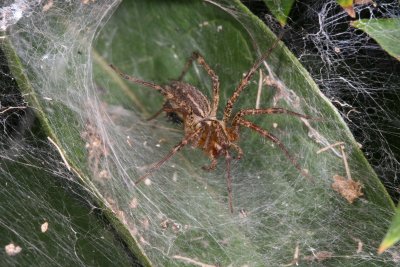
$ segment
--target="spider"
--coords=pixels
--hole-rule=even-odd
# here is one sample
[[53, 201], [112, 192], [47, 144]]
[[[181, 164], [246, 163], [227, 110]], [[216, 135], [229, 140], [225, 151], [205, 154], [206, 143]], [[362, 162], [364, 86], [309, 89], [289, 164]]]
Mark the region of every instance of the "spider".
[[[167, 116], [175, 118], [178, 114], [184, 126], [184, 138], [163, 158], [151, 166], [145, 174], [138, 179], [135, 183], [136, 185], [162, 166], [168, 160], [186, 145], [191, 144], [193, 148], [198, 148], [204, 151], [206, 155], [210, 158], [211, 162], [208, 166], [203, 166], [204, 170], [210, 171], [216, 168], [219, 157], [224, 156], [226, 164], [226, 181], [228, 194], [229, 210], [233, 213], [232, 179], [230, 169], [232, 157], [231, 153], [233, 149], [237, 153], [237, 159], [242, 158], [243, 152], [238, 143], [240, 134], [239, 129], [241, 127], [247, 128], [252, 130], [276, 144], [291, 162], [304, 176], [309, 176], [301, 168], [295, 159], [289, 152], [285, 145], [275, 136], [259, 126], [250, 121], [246, 120], [245, 116], [251, 115], [274, 114], [285, 114], [308, 119], [311, 117], [285, 109], [273, 107], [269, 108], [256, 109], [252, 108], [239, 110], [236, 114], [232, 115], [233, 106], [243, 91], [247, 86], [255, 72], [269, 55], [278, 42], [275, 42], [252, 66], [248, 72], [243, 76], [234, 92], [227, 102], [224, 109], [222, 119], [217, 118], [217, 113], [219, 101], [219, 92], [220, 88], [219, 79], [215, 72], [206, 62], [203, 56], [197, 52], [193, 52], [191, 56], [187, 61], [178, 79], [166, 85], [159, 85], [152, 82], [145, 81], [129, 76], [110, 63], [110, 67], [123, 78], [129, 81], [155, 90], [161, 93], [164, 97], [165, 101], [160, 111], [150, 118], [154, 118], [162, 112], [166, 112]], [[212, 82], [212, 97], [211, 101], [199, 90], [190, 84], [181, 81], [194, 61], [198, 61], [196, 62], [205, 69]]]

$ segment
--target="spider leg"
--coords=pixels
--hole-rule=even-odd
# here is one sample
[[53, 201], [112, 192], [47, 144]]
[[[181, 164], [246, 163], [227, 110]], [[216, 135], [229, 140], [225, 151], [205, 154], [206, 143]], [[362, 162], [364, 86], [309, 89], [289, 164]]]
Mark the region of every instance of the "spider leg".
[[193, 54], [195, 53], [192, 53], [191, 57], [189, 57], [185, 64], [183, 69], [180, 75], [177, 80], [180, 81], [182, 81], [183, 77], [185, 76], [193, 62], [194, 58], [195, 59]]
[[227, 185], [228, 197], [230, 211], [233, 215], [234, 210], [233, 209], [233, 205], [232, 186], [232, 181], [230, 169], [231, 163], [231, 159], [232, 159], [227, 149], [225, 158], [226, 160], [226, 181]]
[[238, 145], [234, 143], [230, 143], [230, 145], [233, 149], [237, 151], [237, 159], [239, 160], [241, 159], [243, 155], [243, 151]]
[[310, 175], [302, 169], [300, 165], [297, 161], [289, 152], [289, 151], [283, 143], [277, 137], [253, 123], [249, 121], [242, 119], [237, 119], [237, 124], [253, 130], [260, 134], [262, 136], [269, 139], [270, 140], [277, 145], [284, 152], [285, 156], [289, 159], [296, 169], [298, 169], [300, 173], [304, 176], [308, 178], [310, 177]]
[[136, 185], [142, 181], [150, 175], [156, 170], [158, 169], [168, 160], [187, 144], [195, 138], [202, 129], [200, 128], [191, 134], [187, 136], [184, 137], [182, 141], [175, 146], [166, 156], [152, 166], [147, 172], [147, 173], [140, 177], [135, 183], [135, 185]]
[[168, 113], [172, 113], [176, 111], [177, 110], [173, 109], [168, 101], [166, 101], [163, 105], [161, 109], [156, 112], [155, 114], [145, 120], [149, 121], [154, 119], [164, 111], [165, 112], [168, 114]]
[[144, 81], [128, 75], [124, 73], [115, 66], [112, 64], [108, 65], [119, 75], [124, 79], [137, 84], [151, 88], [155, 90], [163, 92], [165, 90], [161, 86], [151, 82]]
[[161, 109], [154, 114], [145, 120], [150, 121], [154, 119], [161, 114], [164, 110], [164, 105]]
[[232, 125], [236, 125], [236, 121], [240, 120], [243, 116], [247, 115], [251, 115], [270, 114], [285, 114], [302, 118], [309, 119], [313, 119], [309, 116], [305, 115], [281, 108], [267, 108], [263, 109], [245, 109], [238, 112], [235, 116], [233, 120]]
[[218, 160], [214, 157], [212, 157], [210, 165], [203, 166], [202, 169], [206, 171], [210, 171], [215, 170], [216, 166], [218, 162]]
[[219, 100], [219, 79], [215, 72], [214, 71], [206, 62], [203, 56], [198, 52], [193, 52], [191, 56], [186, 63], [182, 72], [178, 79], [180, 81], [182, 80], [184, 76], [187, 72], [193, 61], [196, 60], [198, 64], [202, 66], [210, 77], [212, 81], [213, 93], [212, 113], [211, 116], [216, 116]]
[[235, 103], [242, 92], [246, 87], [254, 74], [256, 71], [260, 66], [269, 56], [273, 50], [278, 44], [284, 32], [282, 32], [280, 36], [278, 38], [266, 52], [256, 61], [250, 69], [241, 80], [238, 85], [233, 94], [229, 99], [226, 105], [224, 110], [223, 121], [227, 122], [231, 115], [234, 103]]

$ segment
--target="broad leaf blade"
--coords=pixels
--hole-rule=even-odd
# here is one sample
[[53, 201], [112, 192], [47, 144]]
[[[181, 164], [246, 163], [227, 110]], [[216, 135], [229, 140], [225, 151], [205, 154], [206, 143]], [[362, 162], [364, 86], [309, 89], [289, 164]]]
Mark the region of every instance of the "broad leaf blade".
[[353, 26], [364, 31], [370, 36], [389, 54], [398, 60], [400, 60], [400, 49], [399, 45], [400, 41], [400, 18], [386, 18], [384, 19], [365, 19], [356, 21], [352, 23]]
[[335, 1], [343, 8], [343, 10], [347, 12], [350, 17], [355, 18], [356, 16], [354, 8], [354, 4], [353, 0], [339, 0]]
[[[141, 184], [135, 197], [150, 199], [166, 216], [152, 222], [152, 246], [144, 246], [158, 263], [156, 251], [168, 249], [168, 255], [175, 264], [186, 262], [181, 257], [207, 263], [263, 265], [267, 259], [267, 265], [278, 265], [290, 262], [297, 243], [304, 256], [310, 255], [308, 246], [331, 252], [338, 257], [326, 259], [325, 265], [352, 264], [351, 258], [358, 262], [367, 251], [375, 254], [384, 225], [390, 218], [393, 206], [385, 190], [357, 147], [347, 128], [334, 109], [320, 93], [311, 79], [294, 57], [284, 47], [277, 47], [268, 60], [269, 65], [293, 96], [282, 94], [276, 105], [316, 117], [323, 118], [323, 122], [310, 122], [316, 131], [330, 142], [344, 141], [350, 154], [350, 164], [353, 177], [362, 181], [367, 202], [360, 200], [351, 206], [330, 188], [333, 174], [344, 172], [343, 160], [332, 153], [319, 155], [315, 153], [321, 146], [307, 136], [309, 130], [298, 119], [280, 116], [257, 119], [258, 123], [280, 137], [296, 157], [306, 159], [299, 162], [315, 177], [313, 183], [302, 177], [280, 151], [254, 133], [243, 128], [241, 146], [245, 152], [245, 158], [233, 165], [235, 215], [229, 215], [224, 177], [224, 161], [222, 157], [218, 170], [207, 174], [200, 169], [209, 162], [200, 152], [184, 149], [151, 177], [152, 185]], [[136, 167], [147, 166], [162, 158], [183, 136], [181, 127], [169, 124], [161, 115], [155, 122], [143, 123], [144, 119], [158, 111], [162, 104], [162, 97], [149, 89], [123, 81], [106, 64], [113, 63], [131, 76], [165, 85], [178, 77], [186, 60], [193, 51], [199, 51], [219, 76], [221, 84], [221, 108], [233, 91], [239, 80], [261, 53], [271, 47], [275, 37], [241, 5], [219, 1], [210, 5], [201, 2], [183, 3], [156, 2], [123, 3], [99, 37], [95, 51], [97, 84], [108, 89], [102, 96], [104, 100], [133, 111], [130, 118], [120, 115], [120, 123], [136, 130], [126, 133], [136, 138]], [[211, 96], [210, 79], [200, 66], [194, 68], [184, 79]], [[256, 78], [237, 103], [235, 110], [254, 107], [256, 100]], [[267, 87], [262, 94], [262, 106], [273, 106], [273, 97], [280, 94], [276, 88]], [[366, 250], [357, 256], [353, 233], [365, 227], [369, 229], [360, 237]], [[140, 99], [141, 106], [129, 106], [125, 86], [130, 87], [135, 99]], [[144, 201], [136, 210], [152, 218], [157, 216]], [[186, 231], [173, 233], [170, 225], [176, 222], [188, 226]], [[383, 259], [374, 256], [367, 261], [381, 264]], [[147, 153], [141, 142], [157, 148]], [[171, 224], [164, 229], [158, 225], [166, 221]], [[337, 242], [326, 244], [335, 235]], [[133, 180], [142, 175], [139, 170]], [[350, 252], [352, 257], [340, 257]], [[279, 129], [272, 128], [275, 122]]]
[[[237, 1], [153, 1], [125, 1], [98, 36], [94, 52], [96, 88], [89, 80], [91, 76], [87, 62], [87, 40], [91, 41], [91, 32], [82, 32], [83, 39], [71, 44], [65, 40], [74, 40], [69, 34], [74, 25], [87, 30], [83, 25], [100, 25], [101, 14], [92, 24], [76, 23], [77, 17], [71, 16], [63, 39], [69, 51], [66, 65], [61, 50], [55, 50], [54, 61], [49, 62], [33, 61], [30, 55], [38, 53], [35, 59], [40, 60], [46, 54], [46, 43], [40, 42], [42, 49], [27, 47], [14, 36], [14, 40], [24, 64], [36, 71], [28, 75], [38, 102], [32, 101], [43, 121], [85, 186], [99, 198], [110, 219], [131, 249], [139, 255], [144, 264], [152, 263], [159, 266], [188, 264], [192, 262], [220, 265], [276, 266], [291, 262], [297, 245], [304, 257], [300, 259], [306, 265], [317, 252], [327, 251], [334, 256], [324, 258], [324, 266], [360, 264], [382, 264], [387, 258], [373, 256], [393, 208], [386, 192], [358, 148], [348, 129], [332, 106], [321, 94], [315, 84], [293, 55], [282, 45], [278, 46], [267, 60], [269, 68], [281, 83], [278, 87], [265, 87], [262, 93], [261, 102], [263, 107], [279, 106], [322, 119], [306, 125], [297, 118], [285, 116], [269, 116], [253, 118], [255, 122], [280, 138], [304, 168], [308, 168], [313, 180], [303, 177], [278, 148], [248, 129], [242, 129], [240, 145], [245, 152], [244, 159], [233, 164], [232, 172], [233, 176], [235, 214], [229, 214], [223, 157], [216, 171], [206, 173], [200, 168], [209, 162], [201, 151], [185, 149], [176, 155], [151, 177], [152, 184], [132, 185], [149, 165], [162, 158], [183, 136], [181, 127], [169, 124], [161, 117], [150, 123], [144, 119], [160, 109], [163, 99], [158, 93], [122, 81], [106, 64], [113, 63], [131, 75], [161, 84], [178, 77], [187, 57], [195, 50], [200, 51], [219, 76], [221, 83], [221, 109], [243, 75], [257, 58], [273, 44], [276, 38], [265, 26]], [[343, 140], [346, 144], [353, 176], [364, 184], [365, 198], [351, 205], [330, 188], [333, 174], [344, 173], [343, 160], [331, 152], [316, 155], [322, 141], [332, 143]], [[199, 68], [195, 68], [184, 79], [210, 96], [210, 78]], [[257, 83], [252, 81], [233, 110], [254, 107], [257, 93]], [[365, 248], [359, 254], [356, 250], [357, 243], [353, 238], [362, 240]], [[102, 7], [107, 3], [98, 1], [91, 8], [91, 16], [96, 14], [94, 7]], [[53, 98], [51, 102], [45, 101], [44, 97]], [[263, 72], [269, 73], [264, 65]]]
[[351, 7], [353, 4], [353, 0], [338, 0], [336, 1], [341, 7], [346, 8]]
[[395, 216], [394, 217], [389, 229], [379, 248], [379, 253], [383, 253], [383, 252], [391, 247], [395, 244], [400, 240], [400, 215], [399, 208], [398, 208]]
[[264, 0], [264, 1], [266, 5], [269, 9], [270, 11], [275, 17], [282, 26], [286, 25], [287, 20], [291, 10], [294, 3], [294, 0], [278, 0], [280, 1], [274, 0]]
[[[106, 222], [102, 220], [102, 216], [92, 211], [90, 206], [85, 205], [87, 200], [81, 197], [90, 197], [87, 193], [68, 182], [44, 172], [40, 169], [28, 167], [33, 164], [40, 166], [41, 162], [25, 154], [25, 159], [1, 160], [2, 182], [6, 185], [0, 194], [1, 208], [0, 233], [2, 237], [1, 242], [2, 250], [11, 243], [21, 248], [21, 252], [14, 256], [7, 255], [3, 252], [0, 262], [2, 266], [77, 266], [82, 265], [109, 266], [113, 265], [124, 266], [130, 266], [135, 263], [129, 254], [124, 250], [124, 246]], [[47, 228], [40, 228], [47, 223]], [[30, 152], [35, 152], [33, 146]]]
[[[33, 5], [36, 16], [30, 17], [23, 13], [17, 18], [21, 20], [6, 31], [2, 32], [1, 47], [7, 59], [7, 65], [29, 107], [33, 109], [40, 124], [39, 136], [34, 137], [33, 143], [41, 143], [43, 136], [53, 141], [52, 150], [62, 155], [58, 158], [71, 173], [60, 173], [54, 178], [63, 179], [72, 178], [77, 185], [84, 186], [84, 188], [71, 190], [87, 190], [86, 201], [96, 203], [98, 207], [124, 240], [128, 248], [138, 256], [143, 265], [150, 265], [148, 260], [128, 230], [115, 215], [88, 177], [87, 152], [80, 131], [84, 131], [79, 114], [75, 113], [67, 103], [72, 104], [68, 99], [76, 90], [85, 88], [85, 80], [83, 76], [87, 75], [87, 54], [82, 53], [92, 45], [87, 41], [93, 38], [95, 28], [85, 28], [85, 32], [77, 39], [74, 23], [79, 21], [81, 26], [87, 24], [99, 24], [110, 11], [113, 5], [104, 1], [100, 1], [83, 10], [81, 4], [55, 6], [49, 11]], [[108, 229], [96, 229], [104, 226], [101, 221], [98, 226], [95, 221], [89, 225], [94, 228], [93, 235], [105, 238], [94, 246], [88, 245], [78, 249], [76, 241], [70, 245], [71, 238], [69, 234], [77, 234], [87, 226], [88, 221], [81, 220], [82, 229], [60, 232], [57, 245], [57, 255], [63, 259], [70, 258], [70, 263], [65, 261], [67, 265], [86, 264], [80, 257], [85, 257], [93, 264], [109, 266], [111, 257], [112, 264], [134, 264], [131, 257], [118, 247], [120, 240], [116, 241]], [[54, 163], [48, 147], [42, 149], [35, 147], [35, 151], [20, 152], [20, 158], [4, 158], [3, 166], [10, 166], [11, 179], [21, 180], [21, 186], [34, 192], [40, 189], [23, 182], [27, 177], [39, 175], [35, 168], [44, 169], [40, 172], [59, 173], [60, 165]], [[42, 266], [53, 266], [59, 263], [56, 256], [47, 254], [46, 249], [53, 241], [41, 245], [34, 249], [39, 250], [42, 245], [44, 251], [9, 260], [14, 264], [31, 264], [35, 262]], [[36, 237], [36, 231], [31, 236], [29, 231], [24, 242], [32, 246], [43, 241]], [[59, 195], [56, 201], [63, 200], [73, 203], [64, 203], [65, 208], [79, 200]], [[87, 216], [77, 208], [77, 214], [71, 213], [64, 217], [66, 226], [69, 222], [69, 216]], [[39, 204], [35, 201], [51, 202], [53, 195], [47, 196], [43, 199], [32, 198], [32, 205]], [[97, 242], [89, 231], [86, 238], [82, 238], [82, 242]], [[26, 218], [35, 222], [37, 214], [28, 210]], [[14, 229], [10, 226], [8, 230], [18, 236], [17, 230], [23, 232], [27, 228]], [[92, 253], [101, 253], [102, 248], [108, 251], [92, 260]], [[32, 28], [40, 29], [44, 25], [51, 25], [46, 31], [32, 31]], [[87, 220], [100, 220], [104, 219], [89, 214]], [[48, 209], [49, 214], [57, 214], [53, 217], [58, 217], [57, 210]], [[41, 174], [39, 181], [46, 180], [47, 175]], [[64, 194], [67, 190], [53, 190], [57, 193]], [[76, 18], [82, 12], [86, 15]], [[31, 162], [24, 162], [31, 157]], [[54, 177], [49, 175], [49, 181]], [[66, 237], [66, 243], [61, 242]], [[71, 17], [64, 17], [65, 13]], [[107, 246], [114, 247], [109, 250]], [[47, 33], [49, 38], [44, 38]], [[76, 40], [71, 44], [70, 40]], [[84, 107], [87, 103], [81, 103]], [[13, 220], [10, 216], [7, 220]], [[111, 251], [112, 256], [107, 255]]]
[[[39, 124], [31, 107], [39, 107], [31, 98], [30, 105], [18, 115], [19, 122], [14, 121], [15, 125], [8, 125], [1, 136], [1, 153], [0, 166], [2, 189], [0, 193], [0, 232], [1, 238], [0, 245], [3, 250], [0, 262], [0, 266], [72, 266], [85, 265], [108, 266], [115, 264], [121, 266], [131, 265], [135, 263], [131, 256], [125, 252], [124, 247], [107, 222], [101, 212], [93, 212], [93, 207], [87, 205], [90, 195], [88, 191], [76, 185], [75, 181], [67, 179], [69, 175], [62, 162], [58, 161], [58, 156], [55, 147], [46, 145], [41, 138], [42, 134], [47, 134], [45, 125]], [[0, 78], [2, 100], [19, 95], [18, 90], [32, 93], [32, 89], [23, 74], [25, 70], [10, 45], [6, 37], [0, 41], [0, 62], [2, 62]], [[17, 254], [13, 255], [5, 248], [11, 245], [21, 249]], [[6, 122], [10, 121], [10, 115], [6, 114]], [[10, 126], [16, 126], [17, 131], [13, 131]], [[32, 122], [33, 128], [27, 128]], [[46, 165], [52, 164], [51, 169]], [[10, 66], [14, 74], [10, 73]]]

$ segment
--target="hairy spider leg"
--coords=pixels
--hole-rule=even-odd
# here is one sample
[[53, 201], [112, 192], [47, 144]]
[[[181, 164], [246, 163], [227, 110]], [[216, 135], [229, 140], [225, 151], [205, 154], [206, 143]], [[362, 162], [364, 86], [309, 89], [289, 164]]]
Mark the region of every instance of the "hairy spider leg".
[[206, 62], [204, 58], [200, 53], [195, 51], [188, 60], [185, 65], [180, 76], [179, 75], [178, 81], [181, 81], [191, 65], [192, 65], [193, 61], [196, 60], [198, 64], [202, 66], [210, 77], [212, 82], [213, 94], [213, 98], [211, 114], [212, 117], [215, 117], [218, 108], [219, 100], [219, 79], [215, 72], [214, 71]]
[[240, 160], [242, 158], [244, 153], [243, 152], [243, 151], [238, 145], [234, 143], [230, 143], [231, 149], [232, 147], [235, 151], [236, 149], [237, 155], [237, 159]]
[[232, 125], [235, 125], [237, 120], [242, 118], [243, 116], [250, 115], [270, 114], [285, 114], [289, 115], [303, 118], [308, 119], [312, 119], [312, 117], [298, 113], [286, 109], [280, 108], [266, 108], [264, 109], [247, 109], [241, 110], [235, 115], [233, 120]]
[[297, 161], [289, 152], [289, 151], [283, 143], [277, 137], [253, 123], [249, 121], [239, 118], [238, 118], [236, 122], [240, 125], [253, 130], [257, 132], [264, 137], [270, 140], [277, 145], [283, 151], [285, 155], [291, 162], [295, 167], [297, 169], [298, 169], [301, 174], [306, 177], [310, 177], [310, 175], [302, 169], [300, 165]]
[[182, 81], [183, 78], [187, 73], [189, 69], [192, 65], [194, 60], [198, 59], [197, 58], [198, 53], [194, 52], [192, 52], [192, 55], [188, 58], [180, 75], [178, 78], [178, 81]]
[[[122, 72], [122, 71], [112, 64], [108, 65], [118, 74], [124, 79], [134, 83], [148, 87], [160, 92], [167, 98], [171, 98], [171, 95], [166, 92], [165, 88], [157, 84], [150, 82], [144, 81], [128, 75]], [[167, 113], [170, 112], [174, 112], [175, 110], [171, 108], [169, 102], [167, 101], [163, 104], [162, 108], [149, 118], [146, 120], [149, 121], [155, 118], [159, 115], [164, 111]]]
[[[158, 116], [163, 112], [166, 112], [167, 116], [169, 119], [175, 114], [175, 116], [178, 116], [175, 112], [176, 110], [172, 108], [168, 101], [166, 101], [163, 105], [161, 109], [160, 109], [154, 114], [145, 120], [150, 121], [154, 119]], [[182, 120], [180, 117], [178, 122], [181, 123], [182, 121]], [[173, 122], [176, 122], [173, 120], [172, 118]]]
[[115, 66], [112, 64], [108, 65], [118, 74], [124, 79], [125, 79], [131, 82], [145, 86], [161, 92], [165, 91], [164, 90], [163, 87], [154, 83], [141, 80], [134, 77], [128, 75], [124, 73]]
[[159, 110], [154, 114], [145, 120], [150, 121], [154, 119], [160, 115], [164, 110], [166, 102], [165, 104], [164, 102], [164, 104], [160, 110]]
[[[303, 118], [308, 119], [313, 119], [312, 117], [291, 111], [286, 109], [280, 108], [267, 108], [263, 109], [245, 109], [238, 112], [234, 117], [232, 124], [233, 128], [237, 131], [237, 127], [239, 124], [248, 128], [255, 130], [259, 133], [264, 136], [264, 134], [254, 128], [255, 126], [261, 130], [265, 133], [271, 137], [265, 136], [269, 139], [275, 143], [279, 146], [281, 150], [283, 150], [286, 156], [292, 163], [304, 176], [309, 177], [309, 174], [307, 174], [302, 170], [300, 166], [294, 158], [289, 152], [288, 150], [278, 138], [266, 131], [262, 129], [258, 126], [247, 121], [242, 119], [243, 116], [249, 115], [272, 114], [285, 114], [289, 115]], [[245, 121], [248, 126], [243, 125], [243, 121]], [[242, 123], [239, 122], [242, 121]]]
[[202, 165], [202, 169], [206, 171], [210, 171], [215, 170], [216, 166], [218, 162], [217, 158], [213, 157], [215, 156], [210, 156], [211, 158], [211, 163], [209, 165], [203, 166]]
[[184, 137], [181, 142], [178, 143], [166, 156], [156, 163], [148, 170], [146, 174], [142, 176], [136, 181], [135, 180], [135, 185], [136, 185], [142, 181], [150, 175], [156, 170], [158, 169], [168, 160], [174, 155], [181, 149], [191, 141], [199, 134], [202, 129], [203, 128], [200, 128], [196, 130], [196, 131], [189, 135]]
[[226, 154], [225, 158], [226, 162], [226, 179], [228, 194], [228, 200], [230, 211], [232, 214], [234, 213], [233, 206], [232, 186], [232, 181], [230, 168], [231, 166], [231, 157], [228, 150], [226, 150]]
[[237, 87], [232, 95], [229, 99], [226, 105], [224, 111], [223, 120], [226, 124], [227, 123], [231, 115], [234, 103], [235, 103], [242, 92], [246, 87], [254, 74], [256, 71], [260, 66], [269, 56], [274, 49], [278, 44], [283, 34], [283, 31], [280, 36], [266, 52], [255, 62], [251, 68], [241, 80], [239, 83], [238, 87]]

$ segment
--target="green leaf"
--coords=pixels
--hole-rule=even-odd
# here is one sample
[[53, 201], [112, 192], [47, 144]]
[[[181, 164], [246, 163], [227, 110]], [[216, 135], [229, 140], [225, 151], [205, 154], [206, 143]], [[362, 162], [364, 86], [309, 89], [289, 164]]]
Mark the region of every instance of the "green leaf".
[[[385, 51], [398, 60], [400, 60], [400, 50], [399, 46], [400, 40], [400, 19], [396, 18], [387, 18], [385, 19], [366, 19], [354, 21], [352, 25], [357, 28], [362, 30], [372, 37]], [[400, 214], [398, 210], [395, 216], [387, 233], [379, 248], [380, 254], [400, 240]]]
[[396, 214], [393, 219], [389, 229], [381, 244], [380, 245], [379, 249], [379, 253], [383, 253], [386, 250], [391, 247], [400, 240], [400, 210], [398, 207], [397, 210]]
[[[133, 184], [145, 171], [148, 166], [162, 158], [183, 136], [183, 129], [166, 121], [162, 116], [150, 122], [144, 120], [160, 109], [164, 99], [156, 92], [124, 81], [108, 67], [108, 63], [114, 64], [130, 75], [149, 81], [164, 84], [178, 77], [187, 59], [193, 51], [199, 51], [220, 77], [220, 111], [246, 71], [277, 40], [270, 30], [238, 1], [124, 1], [110, 19], [104, 13], [109, 6], [106, 2], [97, 1], [89, 7], [72, 9], [64, 21], [48, 14], [29, 18], [13, 32], [11, 40], [24, 67], [15, 59], [13, 73], [40, 117], [45, 133], [55, 140], [79, 181], [93, 194], [119, 234], [144, 265], [167, 266], [202, 264], [229, 266], [278, 266], [294, 262], [293, 255], [297, 247], [300, 252], [298, 261], [306, 265], [313, 261], [323, 261], [324, 266], [383, 265], [392, 259], [374, 254], [395, 207], [336, 110], [320, 92], [310, 76], [281, 42], [267, 60], [269, 68], [261, 67], [264, 73], [273, 74], [279, 87], [264, 86], [261, 96], [261, 107], [282, 107], [317, 118], [306, 124], [295, 117], [275, 115], [248, 118], [281, 139], [302, 166], [308, 170], [312, 178], [303, 177], [279, 148], [248, 129], [241, 129], [240, 145], [244, 152], [244, 158], [232, 163], [234, 214], [229, 213], [223, 156], [216, 171], [206, 172], [200, 168], [210, 162], [200, 150], [183, 149], [150, 177], [151, 183]], [[318, 149], [338, 141], [345, 142], [352, 177], [363, 184], [364, 197], [351, 204], [330, 188], [334, 174], [345, 175], [344, 161], [332, 150], [317, 154]], [[210, 79], [200, 67], [193, 67], [184, 80], [199, 88], [207, 96], [211, 95]], [[256, 106], [257, 76], [240, 97], [233, 111]], [[32, 25], [44, 21], [50, 26], [43, 36], [35, 36]], [[105, 20], [109, 21], [96, 36], [93, 30]], [[90, 57], [88, 53], [93, 36], [98, 37]], [[90, 59], [94, 61], [93, 74], [96, 83], [93, 87]], [[363, 243], [363, 251], [357, 252], [358, 242]]]
[[386, 18], [384, 19], [364, 19], [355, 21], [351, 24], [355, 27], [364, 31], [376, 41], [385, 51], [398, 60], [400, 60], [400, 49], [399, 45], [400, 41], [400, 18]]
[[[118, 237], [105, 219], [102, 211], [95, 211], [93, 207], [88, 205], [92, 202], [90, 193], [76, 184], [76, 181], [67, 179], [69, 174], [58, 158], [57, 151], [52, 144], [46, 145], [43, 140], [43, 135], [48, 135], [51, 130], [41, 107], [36, 98], [30, 97], [29, 106], [23, 113], [18, 115], [19, 123], [15, 122], [17, 130], [12, 132], [10, 137], [5, 128], [2, 134], [0, 168], [2, 188], [0, 192], [0, 228], [2, 255], [0, 262], [0, 266], [76, 266], [83, 265], [108, 266], [112, 265], [127, 266], [137, 263], [125, 252], [125, 248]], [[4, 38], [0, 42], [0, 60], [2, 67], [0, 77], [2, 104], [7, 104], [7, 97], [19, 95], [18, 90], [33, 96], [34, 90], [24, 74], [25, 68], [21, 64], [8, 39]], [[42, 122], [40, 126], [31, 109], [34, 108]], [[7, 246], [16, 248], [18, 253], [13, 256], [12, 251], [7, 252]], [[8, 107], [3, 107], [2, 114]], [[5, 117], [6, 124], [10, 118]], [[31, 122], [34, 126], [28, 129]], [[26, 132], [24, 136], [19, 134]], [[11, 74], [9, 68], [13, 69]]]
[[[47, 168], [45, 162], [50, 163], [52, 157], [57, 158], [57, 153], [51, 153], [54, 147], [46, 146], [41, 139], [42, 129], [37, 128], [38, 124], [33, 114], [33, 110], [26, 108], [17, 115], [18, 119], [11, 122], [13, 115], [7, 112], [7, 101], [20, 95], [18, 89], [31, 90], [25, 86], [28, 82], [22, 74], [23, 69], [16, 55], [10, 46], [7, 38], [0, 41], [0, 59], [2, 63], [0, 75], [2, 114], [6, 125], [2, 130], [0, 167], [2, 190], [0, 190], [0, 230], [2, 254], [0, 261], [0, 266], [72, 266], [85, 265], [108, 266], [115, 264], [121, 266], [127, 266], [135, 263], [129, 255], [125, 253], [123, 245], [108, 224], [100, 211], [95, 211], [87, 204], [90, 197], [87, 191], [77, 185], [71, 180], [66, 179], [68, 173], [63, 171], [62, 163], [53, 160], [53, 171], [57, 171], [61, 175], [56, 175]], [[18, 78], [14, 78], [8, 67], [12, 67]], [[33, 129], [26, 127], [31, 124], [36, 125]], [[16, 249], [13, 256], [13, 247]]]
[[269, 9], [270, 11], [275, 17], [281, 25], [281, 26], [285, 26], [287, 22], [287, 20], [291, 10], [294, 3], [294, 0], [264, 0], [264, 1], [266, 5]]
[[[312, 126], [331, 143], [340, 140], [345, 142], [351, 152], [351, 168], [354, 178], [362, 181], [368, 201], [359, 201], [351, 206], [330, 188], [332, 177], [337, 172], [344, 173], [343, 161], [332, 153], [318, 156], [314, 153], [321, 147], [307, 136], [308, 129], [295, 118], [280, 116], [263, 118], [259, 123], [283, 139], [297, 158], [307, 158], [300, 163], [316, 178], [312, 183], [300, 175], [279, 149], [273, 148], [256, 134], [244, 129], [241, 145], [246, 155], [234, 168], [234, 191], [235, 215], [229, 215], [226, 194], [223, 159], [216, 172], [204, 173], [199, 167], [208, 163], [204, 156], [194, 151], [183, 150], [153, 175], [151, 187], [140, 186], [159, 208], [165, 212], [167, 217], [195, 228], [176, 235], [154, 228], [154, 239], [159, 241], [165, 235], [176, 241], [164, 243], [170, 250], [169, 256], [177, 262], [176, 254], [205, 263], [262, 265], [267, 257], [267, 265], [278, 265], [290, 262], [298, 241], [303, 255], [310, 255], [305, 244], [309, 242], [319, 250], [328, 250], [339, 257], [326, 261], [328, 265], [352, 265], [352, 260], [339, 256], [347, 255], [349, 250], [354, 252], [350, 258], [363, 261], [355, 253], [354, 233], [365, 227], [370, 230], [363, 232], [362, 241], [371, 253], [375, 253], [383, 231], [381, 218], [390, 219], [393, 206], [387, 194], [357, 147], [347, 128], [334, 109], [319, 92], [315, 84], [293, 56], [284, 47], [277, 47], [268, 61], [277, 75], [299, 98], [298, 106], [288, 98], [278, 101], [278, 105], [300, 112], [323, 118], [323, 122], [311, 122]], [[162, 97], [150, 90], [124, 81], [107, 67], [107, 63], [113, 63], [130, 75], [148, 81], [164, 84], [179, 76], [186, 60], [193, 51], [199, 51], [219, 76], [221, 84], [221, 108], [233, 91], [239, 80], [261, 53], [269, 48], [275, 39], [268, 29], [239, 4], [235, 2], [234, 11], [224, 10], [224, 2], [219, 2], [215, 6], [202, 3], [166, 3], [162, 2], [138, 3], [124, 2], [103, 30], [96, 45], [95, 60], [99, 66], [95, 70], [97, 83], [103, 88], [110, 88], [102, 97], [108, 102], [118, 103], [128, 109], [133, 109], [139, 118], [140, 128], [136, 130], [137, 135], [147, 135], [146, 141], [154, 145], [159, 140], [168, 140], [156, 151], [141, 157], [148, 165], [160, 159], [182, 138], [182, 134], [174, 134], [173, 131], [182, 131], [180, 127], [171, 125], [161, 117], [154, 122], [140, 123], [146, 118], [158, 111], [162, 103]], [[210, 95], [210, 78], [198, 67], [184, 79]], [[255, 107], [257, 86], [253, 84], [243, 94], [235, 109]], [[276, 89], [267, 87], [261, 100], [264, 106], [271, 106]], [[135, 99], [140, 99], [140, 105], [129, 106], [125, 86], [130, 87]], [[229, 240], [222, 250], [218, 249], [214, 236], [219, 240]], [[238, 212], [242, 208], [250, 214], [241, 220]], [[339, 236], [335, 244], [323, 242], [333, 236]], [[162, 244], [153, 249], [149, 248], [150, 254], [163, 249]], [[382, 258], [376, 257], [367, 261], [382, 263]], [[178, 183], [171, 180], [175, 173], [179, 173]], [[275, 121], [281, 130], [274, 130], [271, 126]], [[155, 257], [151, 260], [160, 265], [159, 259]], [[329, 217], [339, 209], [340, 215]], [[144, 206], [141, 212], [151, 214]], [[181, 167], [175, 172], [173, 165]], [[138, 120], [136, 114], [131, 120]], [[175, 203], [173, 211], [170, 202]]]
[[353, 6], [353, 0], [337, 0], [336, 2], [343, 8], [348, 8]]
[[[9, 256], [2, 252], [1, 266], [55, 266], [59, 265], [66, 266], [92, 265], [99, 266], [128, 266], [134, 263], [128, 254], [124, 251], [124, 247], [107, 224], [101, 220], [101, 216], [92, 211], [90, 207], [84, 204], [87, 200], [76, 195], [88, 197], [88, 194], [71, 183], [61, 180], [60, 177], [50, 175], [37, 168], [29, 167], [33, 164], [40, 166], [40, 162], [28, 156], [25, 161], [5, 160], [1, 161], [3, 189], [0, 194], [1, 208], [0, 233], [2, 237], [0, 243], [2, 249], [11, 244], [22, 249], [16, 256]], [[40, 229], [43, 225], [47, 224], [47, 228]], [[36, 152], [32, 147], [30, 153]]]
[[355, 18], [356, 16], [353, 3], [353, 0], [337, 0], [336, 2], [342, 7], [344, 11], [348, 13], [348, 14], [351, 18]]

